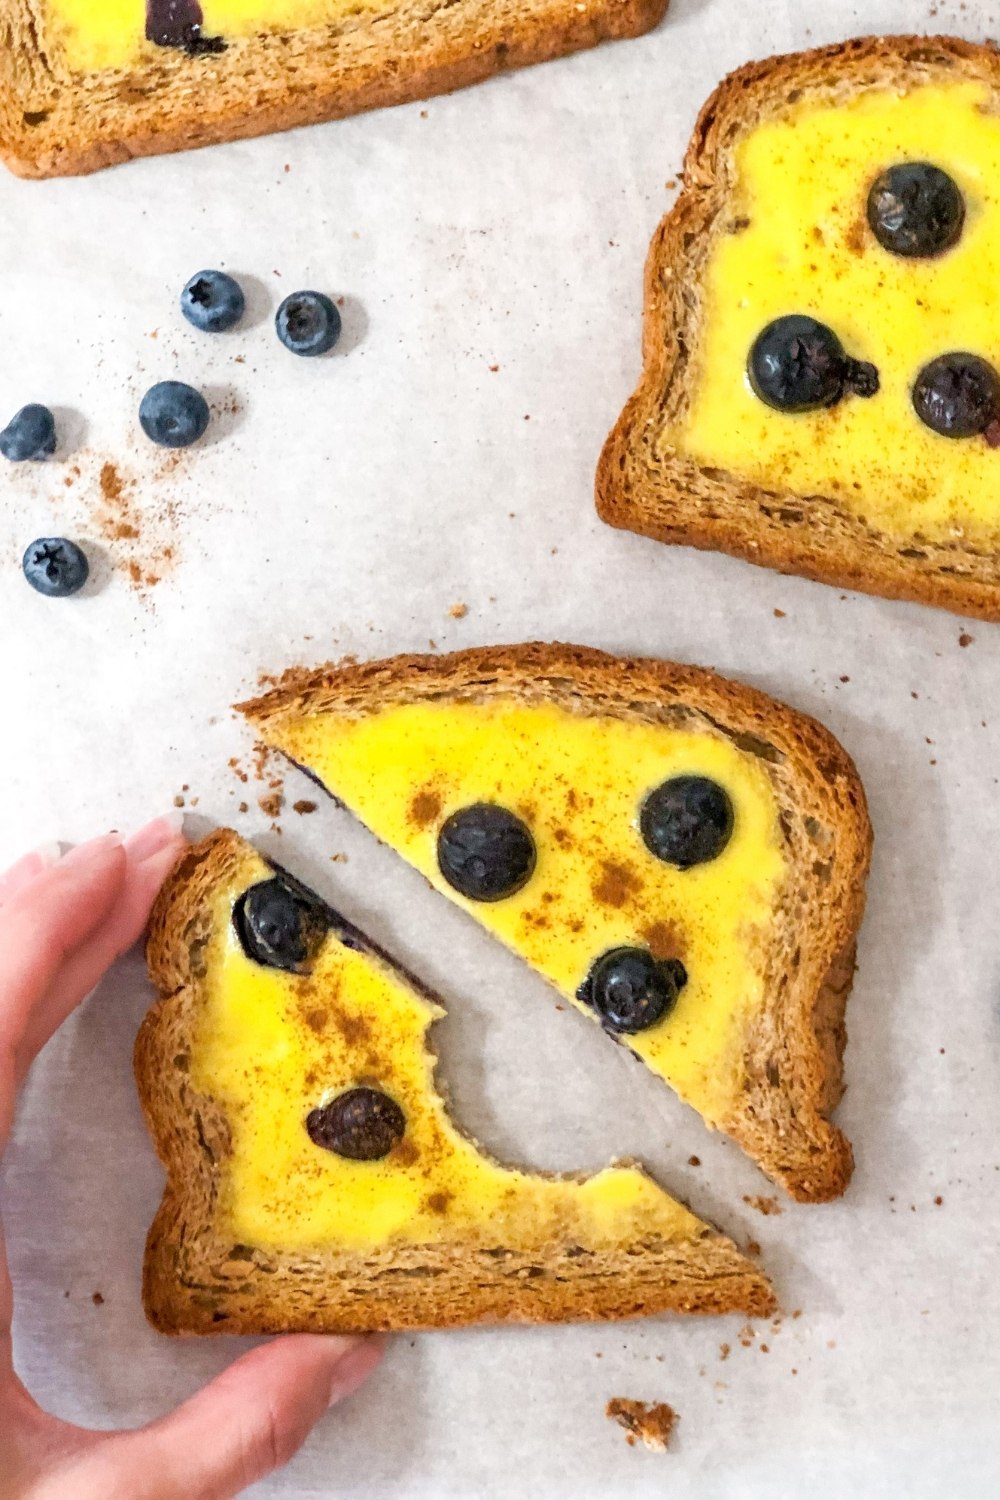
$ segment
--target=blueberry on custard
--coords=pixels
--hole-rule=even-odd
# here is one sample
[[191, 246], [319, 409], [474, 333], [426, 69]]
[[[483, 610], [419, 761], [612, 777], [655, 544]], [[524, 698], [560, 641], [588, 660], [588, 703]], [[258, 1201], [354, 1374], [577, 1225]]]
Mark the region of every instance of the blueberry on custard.
[[646, 847], [657, 859], [683, 870], [714, 860], [722, 853], [731, 838], [734, 826], [734, 813], [731, 799], [723, 787], [709, 778], [695, 775], [681, 775], [666, 780], [649, 794], [642, 806], [640, 814], [640, 831]]
[[656, 960], [647, 949], [624, 946], [610, 950], [597, 959], [577, 993], [577, 998], [595, 1010], [606, 1029], [617, 1034], [634, 1034], [650, 1029], [666, 1017], [676, 1004], [679, 993], [688, 980], [683, 963], [676, 959]]
[[797, 413], [833, 406], [849, 393], [869, 398], [879, 390], [879, 376], [875, 366], [849, 357], [834, 331], [810, 316], [793, 314], [778, 318], [765, 327], [754, 342], [748, 360], [747, 372], [753, 391], [765, 404], [780, 412]]
[[965, 352], [950, 352], [931, 360], [918, 374], [912, 390], [913, 406], [920, 420], [934, 432], [950, 438], [963, 438], [983, 434], [1000, 418], [1000, 378], [993, 366], [979, 356]]
[[536, 851], [531, 832], [515, 814], [497, 804], [477, 803], [451, 814], [440, 830], [437, 846], [439, 868], [446, 881], [461, 894], [472, 900], [492, 902], [511, 896], [524, 886], [535, 869]]
[[877, 177], [870, 190], [867, 203], [868, 222], [877, 240], [887, 251], [905, 258], [927, 258], [937, 256], [953, 246], [961, 236], [965, 215], [965, 203], [957, 184], [946, 172], [928, 162], [907, 162], [891, 166]]
[[399, 1105], [383, 1091], [370, 1087], [356, 1087], [339, 1095], [326, 1105], [312, 1110], [306, 1118], [306, 1130], [314, 1144], [345, 1158], [358, 1161], [382, 1160], [405, 1134], [405, 1117]]
[[328, 909], [310, 892], [283, 873], [250, 887], [236, 904], [233, 922], [246, 955], [261, 965], [291, 972], [303, 972], [322, 946], [330, 925]]

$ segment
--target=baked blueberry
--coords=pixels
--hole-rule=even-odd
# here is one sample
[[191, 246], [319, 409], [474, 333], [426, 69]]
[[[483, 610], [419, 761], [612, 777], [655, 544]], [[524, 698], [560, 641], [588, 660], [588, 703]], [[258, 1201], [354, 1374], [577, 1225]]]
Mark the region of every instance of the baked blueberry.
[[666, 780], [647, 796], [640, 811], [640, 831], [647, 848], [657, 858], [682, 870], [713, 860], [721, 854], [730, 840], [734, 825], [734, 814], [730, 797], [722, 786], [708, 778], [695, 775], [681, 775]]
[[201, 393], [185, 383], [171, 380], [158, 383], [149, 389], [141, 401], [139, 412], [140, 425], [147, 436], [158, 445], [174, 449], [188, 447], [202, 437], [208, 426], [210, 415], [207, 403]]
[[248, 957], [262, 965], [292, 972], [303, 972], [322, 946], [330, 925], [328, 909], [310, 892], [284, 873], [250, 887], [235, 905], [234, 920], [237, 934]]
[[76, 593], [84, 586], [89, 575], [89, 564], [86, 555], [78, 545], [64, 538], [43, 538], [30, 543], [23, 556], [22, 567], [27, 582], [38, 592], [49, 597], [67, 597]]
[[878, 176], [870, 189], [867, 205], [868, 222], [879, 243], [890, 252], [908, 258], [923, 258], [936, 256], [953, 246], [960, 237], [965, 217], [965, 204], [958, 186], [946, 172], [928, 162], [906, 162], [891, 166]]
[[792, 314], [778, 318], [765, 327], [754, 342], [748, 360], [748, 375], [753, 392], [767, 405], [782, 412], [801, 412], [832, 406], [849, 393], [867, 397], [874, 395], [879, 387], [878, 371], [873, 364], [857, 361], [848, 356], [836, 334], [827, 326], [806, 315]]
[[0, 434], [0, 453], [11, 462], [42, 461], [52, 456], [56, 447], [56, 433], [54, 417], [51, 411], [43, 405], [29, 404], [19, 410]]
[[305, 1123], [310, 1138], [318, 1146], [348, 1159], [360, 1161], [372, 1161], [384, 1158], [404, 1135], [406, 1124], [402, 1108], [383, 1091], [369, 1087], [356, 1087], [339, 1095], [329, 1103], [310, 1112]]
[[686, 969], [678, 959], [656, 960], [647, 949], [623, 946], [610, 950], [597, 959], [576, 997], [593, 1008], [607, 1029], [616, 1033], [633, 1034], [650, 1029], [674, 1009], [680, 989], [687, 983]]
[[536, 861], [535, 844], [529, 829], [517, 816], [502, 806], [477, 802], [451, 815], [440, 829], [437, 846], [438, 863], [444, 877], [453, 888], [472, 900], [491, 902], [510, 896], [523, 887], [533, 872]]
[[242, 318], [245, 308], [245, 298], [242, 288], [234, 278], [223, 272], [215, 270], [206, 270], [198, 273], [187, 282], [181, 294], [181, 310], [188, 322], [201, 331], [213, 333], [226, 331], [234, 327]]
[[918, 417], [935, 432], [951, 438], [963, 438], [983, 433], [1000, 415], [1000, 378], [993, 366], [979, 356], [964, 352], [952, 352], [939, 356], [925, 365], [918, 375], [912, 390], [912, 402]]
[[286, 297], [279, 307], [275, 321], [278, 338], [285, 347], [295, 354], [308, 357], [322, 355], [334, 347], [340, 336], [342, 325], [341, 316], [334, 302], [325, 294], [313, 291], [298, 291]]

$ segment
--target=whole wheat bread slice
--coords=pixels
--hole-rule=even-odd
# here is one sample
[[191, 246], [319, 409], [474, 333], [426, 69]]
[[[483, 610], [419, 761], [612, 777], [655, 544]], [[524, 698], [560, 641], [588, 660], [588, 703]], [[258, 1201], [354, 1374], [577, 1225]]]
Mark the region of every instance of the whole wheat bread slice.
[[764, 1004], [742, 1038], [743, 1080], [736, 1105], [718, 1124], [776, 1181], [800, 1201], [823, 1201], [843, 1193], [854, 1163], [849, 1142], [827, 1117], [841, 1096], [845, 1004], [853, 980], [856, 938], [863, 911], [872, 837], [863, 788], [852, 761], [833, 736], [815, 721], [750, 688], [701, 669], [647, 659], [623, 659], [583, 647], [537, 644], [472, 649], [444, 656], [404, 656], [365, 664], [289, 670], [273, 692], [238, 706], [266, 743], [288, 753], [288, 732], [305, 719], [323, 715], [363, 717], [397, 703], [511, 700], [559, 706], [575, 713], [692, 729], [728, 740], [762, 766], [774, 791], [788, 871], [777, 897], [773, 925], [760, 958]]
[[[344, 1331], [454, 1326], [476, 1322], [532, 1322], [624, 1318], [659, 1312], [767, 1314], [775, 1303], [768, 1279], [726, 1238], [689, 1214], [681, 1238], [656, 1235], [595, 1248], [565, 1237], [529, 1246], [505, 1243], [496, 1237], [440, 1237], [436, 1243], [389, 1243], [365, 1250], [329, 1243], [308, 1250], [256, 1245], [237, 1238], [223, 1208], [227, 1163], [233, 1150], [233, 1122], [221, 1100], [198, 1090], [192, 1081], [213, 947], [219, 940], [220, 891], [227, 922], [235, 895], [273, 872], [235, 833], [222, 829], [185, 853], [155, 903], [148, 944], [149, 971], [160, 996], [142, 1025], [135, 1048], [135, 1070], [142, 1106], [167, 1178], [164, 1197], [148, 1236], [142, 1290], [147, 1316], [164, 1333], [272, 1333], [297, 1330]], [[347, 920], [328, 910], [329, 943], [342, 943], [427, 997], [424, 990]], [[335, 1029], [350, 1015], [336, 989], [313, 995], [308, 977], [294, 978], [298, 1003], [321, 1006], [325, 1024]], [[359, 1043], [358, 1072], [371, 1068], [371, 1052]]]
[[[30, 177], [86, 173], [140, 156], [175, 151], [294, 127], [447, 92], [507, 70], [554, 58], [607, 40], [638, 35], [656, 25], [668, 0], [456, 0], [431, 6], [423, 0], [394, 0], [309, 30], [221, 38], [224, 51], [146, 45], [136, 66], [82, 73], [69, 67], [64, 47], [42, 0], [7, 0], [0, 29], [0, 156], [15, 173]], [[136, 26], [143, 27], [142, 7], [137, 5]]]
[[662, 541], [724, 552], [762, 566], [877, 595], [920, 602], [987, 619], [1000, 620], [1000, 551], [990, 538], [932, 539], [922, 535], [890, 536], [829, 494], [797, 494], [777, 482], [765, 489], [734, 472], [699, 463], [658, 440], [662, 430], [688, 410], [704, 311], [702, 277], [714, 243], [726, 229], [737, 147], [755, 127], [807, 102], [840, 104], [866, 90], [907, 90], [917, 85], [969, 81], [984, 84], [1000, 108], [1000, 55], [994, 48], [947, 37], [892, 36], [860, 38], [820, 49], [749, 64], [727, 77], [702, 108], [684, 161], [682, 192], [655, 232], [646, 261], [642, 379], [603, 448], [596, 477], [596, 508], [606, 522]]

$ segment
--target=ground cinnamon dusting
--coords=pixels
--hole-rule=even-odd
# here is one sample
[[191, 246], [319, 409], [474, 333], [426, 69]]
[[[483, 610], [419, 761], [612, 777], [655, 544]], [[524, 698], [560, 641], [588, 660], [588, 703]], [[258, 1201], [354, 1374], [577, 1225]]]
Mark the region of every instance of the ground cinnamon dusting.
[[633, 1446], [638, 1438], [650, 1451], [663, 1452], [667, 1450], [678, 1418], [677, 1414], [669, 1404], [662, 1402], [649, 1404], [627, 1398], [612, 1398], [606, 1405], [606, 1416], [615, 1421], [626, 1431], [629, 1444]]
[[600, 879], [592, 885], [592, 893], [596, 902], [616, 908], [620, 908], [641, 891], [643, 883], [635, 871], [625, 864], [615, 861], [607, 860], [602, 863]]

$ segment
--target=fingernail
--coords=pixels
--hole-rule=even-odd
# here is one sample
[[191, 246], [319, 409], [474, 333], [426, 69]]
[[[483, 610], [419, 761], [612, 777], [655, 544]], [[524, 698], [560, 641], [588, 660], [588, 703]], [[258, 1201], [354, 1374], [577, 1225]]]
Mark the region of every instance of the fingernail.
[[42, 868], [49, 868], [59, 862], [63, 856], [63, 847], [57, 840], [37, 846], [31, 853], [41, 862]]
[[109, 849], [121, 845], [122, 841], [121, 834], [115, 830], [104, 835], [73, 847], [68, 853], [63, 856], [61, 863], [69, 865], [85, 864], [106, 853]]
[[126, 850], [130, 860], [141, 863], [157, 854], [177, 840], [183, 829], [184, 814], [180, 811], [172, 811], [157, 818], [136, 833], [127, 841]]
[[337, 1363], [332, 1378], [328, 1405], [333, 1406], [352, 1392], [371, 1372], [380, 1360], [385, 1341], [382, 1336], [364, 1336], [358, 1338], [352, 1347], [343, 1353]]

